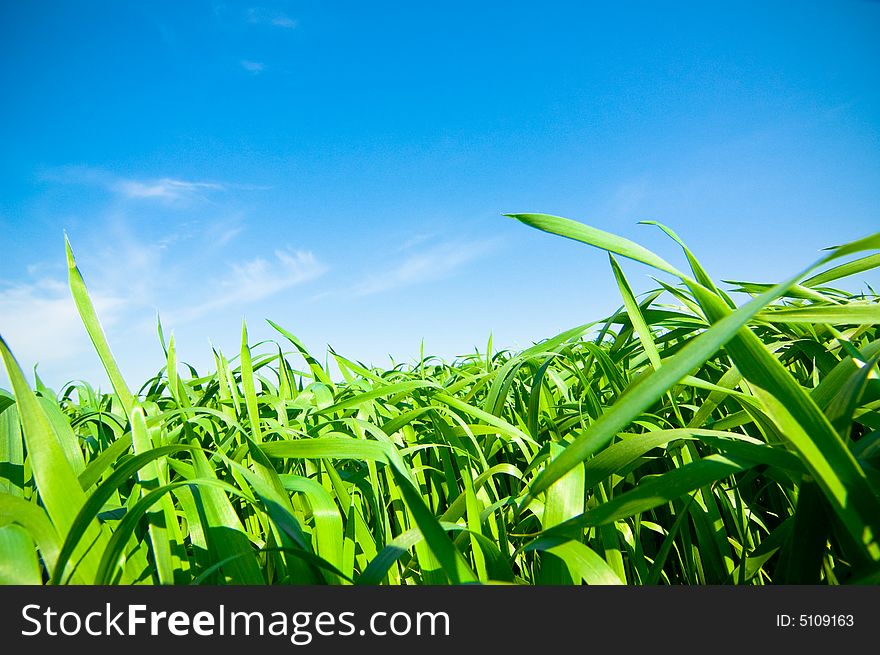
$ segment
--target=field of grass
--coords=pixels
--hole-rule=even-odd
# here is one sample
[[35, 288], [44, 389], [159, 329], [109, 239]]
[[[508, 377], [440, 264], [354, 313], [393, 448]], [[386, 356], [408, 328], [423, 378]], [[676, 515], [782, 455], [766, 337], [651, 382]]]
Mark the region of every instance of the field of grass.
[[[677, 584], [880, 583], [880, 303], [875, 293], [858, 295], [834, 289], [836, 281], [880, 266], [880, 234], [828, 250], [821, 260], [780, 284], [714, 282], [673, 232], [661, 226], [682, 251], [683, 271], [635, 243], [567, 219], [533, 214], [512, 216], [524, 224], [606, 250], [623, 305], [613, 316], [569, 330], [518, 353], [484, 351], [448, 363], [426, 355], [416, 364], [381, 371], [329, 352], [341, 375], [334, 375], [280, 325], [278, 342], [249, 345], [245, 329], [240, 353], [215, 353], [216, 370], [206, 374], [186, 365], [160, 334], [167, 357], [156, 377], [136, 388], [119, 373], [69, 249], [70, 292], [114, 389], [101, 394], [82, 382], [54, 392], [39, 382], [31, 389], [5, 342], [0, 343], [12, 390], [0, 393], [0, 582], [32, 584], [436, 584], [482, 582], [525, 584]], [[657, 291], [635, 296], [618, 263], [622, 257], [654, 268]]]

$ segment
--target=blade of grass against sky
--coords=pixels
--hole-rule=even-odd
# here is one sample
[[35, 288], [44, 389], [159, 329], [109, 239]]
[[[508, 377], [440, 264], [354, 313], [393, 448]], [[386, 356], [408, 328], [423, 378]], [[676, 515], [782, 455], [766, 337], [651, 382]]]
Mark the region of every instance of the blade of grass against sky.
[[133, 409], [134, 399], [124, 380], [107, 342], [104, 332], [96, 315], [93, 304], [86, 290], [83, 279], [75, 262], [69, 241], [65, 238], [70, 289], [77, 306], [80, 316], [89, 336], [126, 413], [130, 413]]
[[[818, 409], [751, 332], [740, 329], [763, 308], [783, 295], [789, 287], [811, 271], [839, 257], [880, 247], [880, 233], [837, 248], [803, 272], [769, 290], [732, 313], [718, 295], [673, 268], [661, 259], [626, 240], [570, 220], [551, 216], [530, 214], [511, 216], [533, 227], [620, 254], [677, 276], [691, 289], [699, 301], [718, 322], [670, 359], [576, 440], [538, 476], [523, 504], [527, 504], [532, 496], [544, 490], [567, 471], [607, 444], [620, 429], [648, 407], [690, 370], [700, 365], [729, 340], [733, 359], [748, 378], [779, 396], [786, 405], [797, 412], [796, 420], [786, 416], [783, 405], [773, 402], [771, 411], [787, 424], [786, 432], [836, 507], [838, 513], [857, 543], [862, 543], [872, 560], [880, 560], [880, 504], [868, 484], [864, 473]], [[772, 395], [763, 399], [765, 404], [771, 401]]]

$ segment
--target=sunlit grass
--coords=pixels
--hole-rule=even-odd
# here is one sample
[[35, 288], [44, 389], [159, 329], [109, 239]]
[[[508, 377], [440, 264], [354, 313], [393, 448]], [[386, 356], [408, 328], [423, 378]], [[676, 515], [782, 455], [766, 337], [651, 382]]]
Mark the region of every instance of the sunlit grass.
[[[522, 223], [608, 251], [623, 306], [612, 316], [574, 328], [518, 353], [487, 349], [448, 363], [431, 356], [386, 371], [330, 351], [340, 375], [332, 375], [291, 333], [276, 324], [279, 342], [250, 347], [245, 329], [239, 353], [214, 353], [215, 371], [200, 373], [180, 360], [173, 341], [159, 334], [167, 357], [156, 376], [137, 387], [122, 378], [68, 246], [71, 292], [114, 392], [99, 393], [85, 383], [70, 384], [57, 393], [38, 382], [32, 390], [4, 341], [0, 347], [13, 389], [0, 393], [0, 581], [7, 583], [226, 583], [435, 584], [477, 582], [532, 584], [736, 584], [880, 582], [880, 380], [880, 304], [875, 294], [855, 295], [830, 285], [880, 266], [880, 234], [830, 250], [824, 258], [780, 284], [714, 282], [672, 231], [660, 225], [682, 249], [683, 270], [634, 243], [570, 220], [543, 215], [514, 215]], [[658, 274], [657, 291], [635, 295], [618, 259], [638, 260]]]

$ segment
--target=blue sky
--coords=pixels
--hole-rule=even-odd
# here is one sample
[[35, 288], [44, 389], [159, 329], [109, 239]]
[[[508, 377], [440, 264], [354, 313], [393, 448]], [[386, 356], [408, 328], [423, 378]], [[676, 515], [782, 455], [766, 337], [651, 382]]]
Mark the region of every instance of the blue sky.
[[[375, 2], [180, 3], [56, 2], [3, 3], [0, 7], [0, 118], [0, 331], [22, 363], [55, 386], [75, 377], [99, 383], [104, 379], [67, 293], [63, 238], [66, 229], [122, 370], [134, 387], [162, 366], [154, 315], [175, 333], [182, 359], [204, 370], [211, 361], [209, 341], [230, 354], [237, 350], [241, 320], [246, 317], [254, 340], [273, 336], [263, 319], [271, 318], [297, 334], [319, 355], [328, 343], [345, 356], [376, 364], [413, 360], [424, 337], [426, 351], [448, 357], [483, 347], [491, 331], [497, 347], [519, 348], [612, 311], [619, 303], [605, 255], [500, 217], [502, 212], [533, 211], [569, 216], [638, 240], [672, 258], [679, 256], [669, 242], [638, 220], [660, 220], [675, 228], [717, 278], [773, 281], [812, 260], [820, 248], [876, 231], [880, 221], [880, 2], [791, 2], [787, 3]], [[635, 287], [648, 289], [647, 269], [626, 267]]]

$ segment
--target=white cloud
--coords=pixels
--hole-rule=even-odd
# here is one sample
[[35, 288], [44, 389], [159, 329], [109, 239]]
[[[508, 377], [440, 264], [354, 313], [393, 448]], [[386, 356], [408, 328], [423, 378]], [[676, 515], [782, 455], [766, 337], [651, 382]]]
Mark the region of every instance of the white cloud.
[[292, 252], [278, 249], [274, 254], [274, 259], [269, 260], [259, 257], [244, 263], [233, 263], [221, 281], [211, 289], [204, 290], [209, 299], [198, 304], [173, 312], [169, 322], [173, 323], [189, 321], [202, 316], [212, 311], [233, 305], [241, 305], [255, 302], [319, 277], [329, 269], [323, 263], [319, 262], [313, 253], [306, 251], [298, 251]]
[[242, 60], [240, 63], [242, 67], [247, 71], [253, 74], [257, 74], [263, 71], [265, 67], [264, 63], [248, 60]]
[[214, 238], [214, 245], [219, 247], [226, 244], [243, 232], [243, 228], [240, 226], [235, 226], [225, 230]]
[[223, 284], [233, 292], [231, 296], [243, 299], [260, 299], [274, 294], [286, 288], [314, 278], [326, 271], [326, 267], [318, 262], [313, 253], [304, 251], [290, 252], [276, 249], [275, 254], [276, 262], [268, 262], [262, 258], [257, 258], [243, 264], [233, 264], [231, 274]]
[[[33, 363], [48, 362], [55, 364], [68, 360], [91, 347], [75, 305], [66, 284], [56, 279], [44, 278], [33, 283], [12, 285], [0, 290], [0, 332], [22, 366], [29, 366]], [[103, 293], [91, 293], [91, 298], [104, 328], [114, 324], [127, 303], [119, 297]]]
[[211, 193], [226, 191], [230, 189], [261, 190], [268, 188], [252, 185], [232, 185], [209, 181], [194, 181], [170, 177], [148, 178], [136, 178], [120, 176], [99, 168], [84, 166], [68, 166], [43, 172], [42, 177], [45, 181], [100, 187], [105, 189], [114, 195], [124, 200], [141, 201], [153, 201], [171, 205], [176, 204], [188, 204], [194, 201], [206, 200]]
[[[270, 249], [236, 258], [232, 248], [250, 228], [250, 211], [224, 205], [237, 190], [249, 193], [270, 187], [172, 176], [127, 175], [82, 165], [44, 170], [43, 181], [102, 190], [86, 221], [77, 216], [66, 220], [72, 246], [95, 307], [122, 370], [136, 381], [158, 369], [156, 356], [162, 357], [155, 333], [155, 315], [158, 310], [168, 331], [178, 322], [183, 333], [207, 335], [224, 334], [224, 324], [236, 325], [236, 313], [265, 312], [260, 300], [269, 305], [286, 290], [321, 276], [328, 268], [308, 249], [284, 248], [286, 242], [275, 240], [276, 252]], [[39, 363], [40, 376], [54, 386], [75, 377], [106, 384], [106, 379], [71, 298], [66, 279], [60, 224], [55, 247], [36, 248], [30, 262], [12, 277], [0, 277], [0, 331], [27, 374]], [[9, 387], [0, 364], [0, 387]]]
[[421, 234], [418, 234], [406, 240], [396, 248], [396, 252], [399, 252], [412, 249], [434, 238], [437, 235], [430, 233], [425, 233]]
[[293, 29], [297, 27], [297, 21], [282, 13], [272, 13], [263, 8], [253, 7], [247, 10], [245, 14], [247, 22], [257, 25], [268, 25], [283, 29]]
[[494, 242], [487, 241], [474, 243], [444, 242], [421, 252], [409, 255], [396, 266], [381, 273], [370, 275], [353, 289], [355, 294], [361, 296], [368, 295], [449, 277], [465, 265], [490, 251], [495, 246]]
[[151, 199], [170, 202], [203, 198], [205, 193], [211, 191], [221, 191], [225, 188], [221, 184], [206, 182], [195, 182], [170, 178], [162, 178], [153, 180], [118, 179], [111, 184], [111, 190], [128, 199]]

